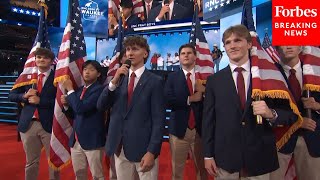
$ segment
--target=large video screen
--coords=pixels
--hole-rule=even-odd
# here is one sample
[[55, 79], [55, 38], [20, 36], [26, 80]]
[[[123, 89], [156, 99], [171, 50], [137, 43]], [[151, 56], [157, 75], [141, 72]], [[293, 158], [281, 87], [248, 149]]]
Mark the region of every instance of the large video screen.
[[[109, 0], [109, 25], [109, 36], [116, 37], [119, 25], [119, 18], [122, 18], [125, 22], [125, 34], [134, 34], [137, 32], [148, 31], [148, 27], [153, 27], [154, 25], [157, 29], [166, 28], [171, 28], [164, 25], [169, 25], [174, 24], [175, 27], [179, 27], [181, 25], [186, 22], [191, 22], [194, 12], [194, 0], [134, 0], [132, 4], [129, 0], [123, 0], [120, 3], [119, 0]], [[197, 0], [199, 8], [200, 8], [199, 17], [202, 17], [202, 0]], [[123, 13], [121, 15], [121, 9]]]
[[[166, 33], [147, 35], [143, 35], [147, 40], [150, 47], [150, 52], [149, 57], [145, 65], [147, 69], [156, 70], [167, 70], [172, 71], [176, 70], [180, 68], [180, 64], [178, 58], [175, 54], [178, 54], [179, 47], [184, 44], [188, 43], [190, 34], [186, 32], [178, 32], [174, 33]], [[97, 58], [96, 60], [100, 62], [106, 59], [106, 57], [111, 58], [113, 54], [113, 51], [117, 41], [116, 39], [111, 39], [107, 40], [105, 39], [97, 40]], [[205, 30], [204, 33], [209, 45], [211, 51], [213, 49], [213, 45], [217, 45], [219, 47], [221, 39], [220, 38], [220, 32], [218, 28], [214, 30]]]

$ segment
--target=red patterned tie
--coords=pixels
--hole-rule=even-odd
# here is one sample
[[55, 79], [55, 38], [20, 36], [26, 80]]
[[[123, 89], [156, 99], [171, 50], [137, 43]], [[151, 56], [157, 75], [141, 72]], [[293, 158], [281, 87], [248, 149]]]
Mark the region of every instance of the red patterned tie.
[[132, 96], [134, 89], [134, 84], [135, 78], [136, 76], [134, 72], [132, 72], [130, 76], [130, 80], [128, 86], [128, 107], [131, 103]]
[[151, 9], [151, 5], [149, 4], [147, 4], [147, 18], [149, 14]]
[[83, 88], [82, 92], [80, 96], [80, 100], [82, 100], [84, 95], [87, 90], [87, 87], [83, 87]]
[[237, 77], [237, 87], [238, 93], [240, 100], [242, 110], [244, 110], [246, 101], [245, 90], [244, 78], [242, 72], [244, 70], [242, 67], [239, 67], [235, 68], [235, 70], [238, 74]]
[[[194, 129], [195, 125], [195, 119], [193, 109], [191, 108], [189, 116], [188, 125], [188, 126], [190, 129]], [[193, 92], [193, 87], [192, 82], [190, 77], [191, 75], [190, 71], [188, 74], [187, 72], [187, 83], [190, 95], [191, 95], [195, 94]]]
[[296, 102], [299, 102], [300, 101], [301, 93], [301, 87], [299, 82], [296, 76], [296, 70], [292, 69], [290, 69], [290, 74], [288, 80], [290, 84], [292, 91], [292, 93], [294, 97]]
[[[46, 76], [42, 73], [40, 74], [39, 75], [39, 76], [37, 84], [37, 88], [38, 94], [40, 94], [42, 90], [43, 86], [43, 77]], [[39, 113], [37, 108], [34, 113], [35, 118], [38, 120], [39, 120]]]

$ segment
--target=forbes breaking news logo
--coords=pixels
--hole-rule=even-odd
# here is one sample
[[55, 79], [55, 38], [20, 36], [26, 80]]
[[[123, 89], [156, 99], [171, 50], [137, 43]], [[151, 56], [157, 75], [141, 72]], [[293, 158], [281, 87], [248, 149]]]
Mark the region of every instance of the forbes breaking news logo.
[[273, 11], [272, 9], [273, 17], [272, 16], [273, 24], [273, 45], [313, 45], [320, 44], [319, 40], [314, 40], [319, 38], [315, 37], [320, 33], [319, 28], [319, 14], [318, 16], [319, 9], [317, 8], [319, 5], [314, 6], [306, 1], [278, 0], [273, 0]]

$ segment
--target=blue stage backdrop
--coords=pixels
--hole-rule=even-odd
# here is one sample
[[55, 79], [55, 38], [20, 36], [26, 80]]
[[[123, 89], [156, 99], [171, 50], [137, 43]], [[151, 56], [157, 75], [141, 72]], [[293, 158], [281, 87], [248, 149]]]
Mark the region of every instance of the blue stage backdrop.
[[107, 37], [108, 31], [108, 1], [106, 0], [79, 0], [79, 4], [81, 11], [81, 18], [83, 26], [85, 36], [94, 36]]
[[[151, 69], [151, 67], [150, 63], [151, 57], [154, 53], [161, 54], [161, 56], [165, 61], [166, 63], [167, 53], [170, 53], [173, 57], [176, 52], [178, 52], [180, 46], [184, 44], [188, 43], [190, 34], [186, 32], [182, 32], [184, 33], [174, 33], [158, 34], [154, 34], [149, 36], [145, 35], [143, 36], [147, 39], [150, 46], [150, 50], [151, 50], [148, 60], [145, 65], [146, 65], [147, 69]], [[112, 39], [106, 40], [107, 39], [102, 39], [97, 41], [97, 58], [96, 60], [100, 62], [106, 58], [106, 56], [112, 57], [113, 51], [116, 44], [116, 39]], [[210, 49], [212, 50], [213, 49], [213, 45], [216, 44], [219, 46], [220, 40], [220, 33], [218, 29], [216, 30], [208, 30], [204, 33], [209, 44]], [[164, 70], [166, 70], [166, 64], [164, 64]]]

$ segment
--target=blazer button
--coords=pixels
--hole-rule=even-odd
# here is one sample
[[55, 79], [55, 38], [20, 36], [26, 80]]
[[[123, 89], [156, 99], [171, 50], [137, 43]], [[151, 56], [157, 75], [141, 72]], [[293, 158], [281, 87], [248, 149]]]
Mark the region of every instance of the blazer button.
[[242, 126], [245, 126], [246, 124], [245, 120], [244, 122], [243, 120], [241, 123]]

